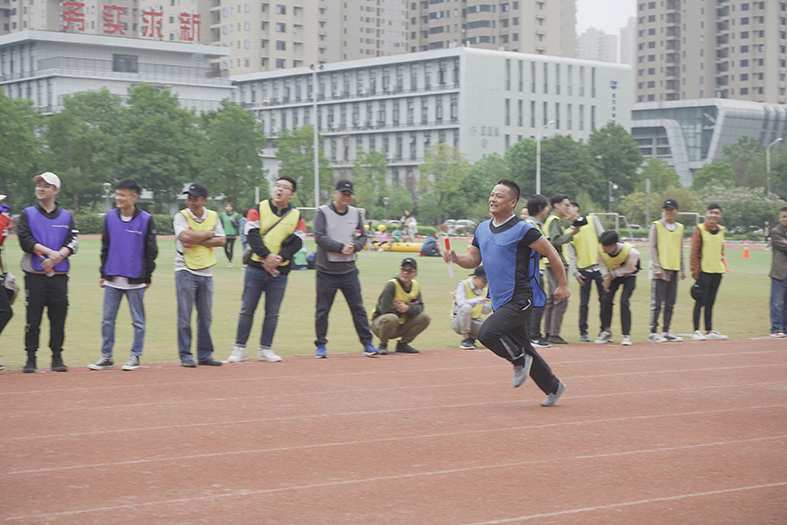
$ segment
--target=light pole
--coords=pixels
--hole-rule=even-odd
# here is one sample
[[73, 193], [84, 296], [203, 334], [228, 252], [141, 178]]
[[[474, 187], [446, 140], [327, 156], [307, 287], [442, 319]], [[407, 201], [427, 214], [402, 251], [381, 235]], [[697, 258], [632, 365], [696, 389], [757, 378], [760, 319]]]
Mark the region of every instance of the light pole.
[[390, 199], [390, 198], [386, 196], [387, 197], [383, 197], [383, 201], [385, 210], [385, 219], [387, 222], [388, 218], [388, 207]]
[[608, 181], [608, 213], [611, 213], [611, 206], [613, 201], [614, 203], [614, 197], [613, 199], [612, 191], [618, 189], [618, 185], [610, 181]]
[[314, 199], [315, 205], [315, 211], [320, 205], [319, 193], [320, 189], [319, 184], [319, 157], [318, 134], [318, 107], [317, 103], [318, 99], [317, 84], [317, 70], [323, 71], [324, 67], [321, 63], [319, 66], [313, 64], [309, 66], [312, 71], [312, 80], [313, 92], [312, 90], [313, 106], [312, 110], [313, 116], [313, 139], [314, 161], [314, 182], [315, 194]]
[[783, 140], [780, 136], [766, 147], [766, 195], [770, 195], [770, 173], [771, 169], [770, 164], [770, 148], [779, 142]]
[[550, 121], [539, 129], [536, 136], [537, 147], [536, 168], [536, 194], [541, 194], [541, 168], [540, 149], [541, 133], [553, 124], [555, 124], [554, 120]]

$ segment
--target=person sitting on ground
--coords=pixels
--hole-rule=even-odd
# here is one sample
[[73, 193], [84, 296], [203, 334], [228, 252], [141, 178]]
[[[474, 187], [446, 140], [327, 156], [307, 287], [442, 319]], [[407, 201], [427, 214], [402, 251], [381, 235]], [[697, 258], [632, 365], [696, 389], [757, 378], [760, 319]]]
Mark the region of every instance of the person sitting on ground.
[[492, 312], [491, 299], [487, 296], [488, 284], [484, 267], [479, 265], [474, 271], [469, 278], [459, 283], [454, 294], [454, 302], [450, 324], [451, 328], [463, 337], [460, 348], [469, 350], [476, 349], [475, 341], [479, 329], [483, 322], [482, 315], [487, 315]]
[[402, 239], [403, 234], [401, 230], [397, 229], [393, 231], [392, 238], [392, 242], [400, 242]]
[[598, 262], [603, 279], [602, 285], [605, 293], [602, 298], [601, 319], [603, 330], [595, 343], [600, 344], [613, 342], [611, 328], [612, 314], [615, 293], [619, 287], [624, 286], [621, 298], [621, 321], [623, 337], [621, 345], [629, 347], [632, 343], [630, 335], [631, 323], [630, 298], [636, 286], [636, 274], [640, 268], [639, 259], [640, 255], [638, 251], [632, 244], [619, 242], [618, 234], [614, 231], [604, 231], [599, 240], [601, 245], [599, 249]]
[[424, 306], [418, 282], [414, 279], [417, 275], [417, 264], [414, 258], [407, 257], [402, 262], [399, 275], [389, 280], [380, 296], [372, 318], [371, 330], [380, 340], [378, 351], [380, 355], [388, 355], [387, 343], [391, 339], [401, 338], [396, 346], [396, 353], [420, 353], [409, 344], [430, 324], [430, 317], [424, 310]]
[[434, 234], [430, 234], [422, 244], [420, 251], [420, 255], [429, 257], [434, 256], [441, 257], [441, 253], [438, 246], [436, 238]]
[[381, 223], [377, 228], [378, 232], [376, 239], [372, 243], [374, 247], [377, 251], [382, 251], [390, 249], [389, 238], [387, 232], [387, 227]]

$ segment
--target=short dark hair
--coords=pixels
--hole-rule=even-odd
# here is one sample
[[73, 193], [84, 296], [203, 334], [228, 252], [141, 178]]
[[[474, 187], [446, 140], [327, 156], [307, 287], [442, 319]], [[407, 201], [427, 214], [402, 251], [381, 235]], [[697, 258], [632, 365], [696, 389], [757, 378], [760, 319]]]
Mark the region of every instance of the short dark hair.
[[543, 195], [538, 194], [531, 196], [527, 203], [527, 208], [530, 215], [534, 216], [542, 212], [546, 208], [548, 207], [548, 201]]
[[520, 197], [520, 189], [518, 185], [513, 181], [509, 179], [504, 178], [499, 180], [496, 184], [498, 185], [502, 185], [506, 186], [509, 190], [510, 196], [518, 201]]
[[707, 209], [708, 211], [712, 210], [717, 209], [721, 212], [722, 210], [721, 206], [719, 204], [715, 203], [710, 203], [709, 205], [708, 203]]
[[600, 243], [604, 246], [610, 246], [615, 244], [619, 242], [619, 237], [617, 232], [612, 230], [608, 230], [603, 232], [599, 238]]
[[783, 212], [787, 212], [787, 206], [784, 207], [779, 210], [781, 212], [779, 213]]
[[559, 203], [563, 201], [564, 200], [569, 198], [567, 195], [563, 194], [554, 194], [550, 199], [550, 204], [553, 208], [555, 206], [554, 205]]
[[135, 194], [140, 195], [142, 191], [141, 186], [134, 179], [128, 178], [123, 178], [116, 183], [115, 188], [117, 190], [132, 190]]
[[578, 209], [581, 209], [581, 207], [579, 203], [574, 201], [571, 201], [570, 204]]
[[297, 184], [293, 178], [289, 176], [278, 176], [277, 181], [281, 180], [285, 180], [291, 183], [292, 185], [292, 189], [293, 193], [295, 193], [297, 189]]

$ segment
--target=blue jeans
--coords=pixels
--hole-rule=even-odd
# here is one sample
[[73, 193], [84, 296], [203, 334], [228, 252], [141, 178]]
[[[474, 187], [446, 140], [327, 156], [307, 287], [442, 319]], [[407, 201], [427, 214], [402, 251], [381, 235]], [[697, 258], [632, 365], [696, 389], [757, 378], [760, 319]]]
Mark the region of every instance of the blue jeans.
[[112, 357], [115, 340], [115, 323], [117, 314], [123, 295], [126, 295], [132, 319], [132, 325], [134, 329], [134, 339], [131, 349], [131, 355], [138, 356], [143, 355], [143, 349], [146, 323], [145, 325], [144, 296], [145, 288], [126, 290], [105, 286], [102, 325], [102, 357]]
[[212, 277], [208, 277], [196, 275], [186, 270], [176, 271], [176, 290], [178, 305], [178, 345], [179, 355], [182, 362], [193, 360], [190, 348], [192, 339], [191, 314], [195, 304], [197, 311], [197, 353], [198, 361], [212, 359], [213, 345], [210, 330], [212, 319], [212, 300], [213, 288]]
[[770, 303], [771, 329], [771, 333], [787, 332], [787, 278], [780, 280], [771, 278], [771, 298]]
[[260, 340], [260, 347], [271, 348], [273, 338], [277, 325], [279, 311], [288, 280], [288, 275], [282, 274], [274, 278], [268, 271], [249, 265], [246, 270], [244, 281], [244, 288], [235, 344], [239, 346], [245, 346], [249, 336], [258, 304], [262, 293], [265, 292], [265, 313]]

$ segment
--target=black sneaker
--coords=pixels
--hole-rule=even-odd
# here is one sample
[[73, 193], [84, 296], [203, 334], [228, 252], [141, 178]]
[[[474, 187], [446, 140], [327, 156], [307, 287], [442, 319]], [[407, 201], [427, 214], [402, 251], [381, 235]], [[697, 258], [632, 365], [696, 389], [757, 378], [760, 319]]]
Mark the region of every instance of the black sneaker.
[[381, 355], [388, 355], [387, 344], [388, 343], [381, 343], [378, 347], [378, 354]]
[[198, 364], [201, 366], [215, 366], [217, 367], [222, 365], [222, 363], [211, 358], [200, 360], [199, 359]]
[[67, 372], [68, 368], [63, 362], [61, 354], [53, 354], [51, 367], [52, 371], [59, 372]]
[[183, 367], [190, 368], [196, 368], [197, 366], [193, 360], [186, 360], [181, 363], [181, 364]]
[[36, 370], [37, 364], [36, 357], [34, 356], [28, 356], [28, 358], [23, 370], [24, 373], [34, 373]]
[[531, 345], [535, 348], [548, 348], [552, 346], [548, 342], [545, 338], [541, 337], [540, 337], [535, 339], [531, 340]]
[[100, 358], [99, 361], [94, 364], [88, 364], [88, 368], [92, 370], [101, 370], [110, 369], [114, 367], [114, 363], [112, 357], [107, 357], [105, 356]]
[[397, 342], [396, 352], [399, 353], [405, 353], [416, 354], [420, 351], [410, 346], [409, 344], [400, 342], [398, 344]]
[[475, 339], [471, 337], [469, 337], [464, 339], [460, 345], [460, 349], [472, 350], [477, 348], [475, 344]]
[[580, 336], [580, 341], [583, 342], [591, 342], [591, 340], [588, 335], [587, 332], [582, 332]]
[[552, 344], [568, 344], [568, 342], [558, 335], [550, 335], [547, 339], [548, 342]]

